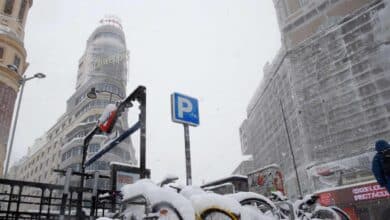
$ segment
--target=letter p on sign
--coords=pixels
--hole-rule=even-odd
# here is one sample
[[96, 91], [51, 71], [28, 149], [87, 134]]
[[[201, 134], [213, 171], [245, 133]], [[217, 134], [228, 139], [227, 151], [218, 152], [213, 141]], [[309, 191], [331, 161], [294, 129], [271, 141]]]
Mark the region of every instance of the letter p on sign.
[[186, 124], [194, 126], [198, 126], [199, 124], [199, 115], [198, 100], [194, 98], [181, 94], [177, 93], [173, 93], [171, 96], [172, 114], [172, 121], [179, 123]]

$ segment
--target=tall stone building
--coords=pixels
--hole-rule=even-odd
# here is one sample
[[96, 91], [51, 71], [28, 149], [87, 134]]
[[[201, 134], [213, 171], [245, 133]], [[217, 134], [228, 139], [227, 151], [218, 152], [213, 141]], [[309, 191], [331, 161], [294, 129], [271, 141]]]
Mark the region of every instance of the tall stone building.
[[[19, 83], [28, 66], [26, 59], [27, 55], [26, 50], [24, 47], [24, 29], [28, 12], [33, 3], [33, 0], [1, 0], [0, 3], [0, 176], [3, 176], [3, 165], [5, 158], [9, 133], [15, 101], [16, 99], [20, 84]], [[8, 67], [8, 65], [14, 65], [17, 67], [17, 71]]]
[[[86, 50], [80, 59], [77, 77], [76, 89], [73, 95], [68, 99], [66, 112], [59, 119], [56, 124], [49, 129], [41, 138], [37, 139], [33, 146], [29, 150], [28, 155], [17, 166], [14, 170], [18, 170], [19, 178], [25, 180], [52, 183], [61, 183], [61, 178], [51, 170], [55, 168], [65, 169], [70, 167], [77, 171], [81, 169], [82, 147], [83, 139], [96, 125], [97, 121], [107, 104], [116, 102], [126, 96], [128, 53], [126, 46], [125, 37], [122, 27], [118, 20], [110, 17], [102, 20], [100, 25], [90, 36], [87, 42]], [[128, 138], [86, 169], [87, 171], [98, 170], [103, 174], [109, 175], [109, 162], [114, 161], [136, 164], [134, 149], [130, 138]], [[97, 152], [109, 139], [106, 135], [95, 135], [89, 146], [87, 158]], [[125, 113], [117, 122], [114, 128], [116, 132], [121, 133], [128, 128], [127, 117]], [[96, 90], [108, 92], [98, 94], [96, 99], [89, 99], [86, 95], [92, 88], [96, 88]], [[99, 187], [108, 187], [109, 183], [105, 180], [101, 180]], [[72, 181], [72, 185], [78, 185], [79, 179], [75, 177]], [[92, 184], [87, 180], [86, 185]]]
[[282, 37], [282, 48], [272, 62], [264, 67], [264, 77], [247, 108], [247, 116], [240, 128], [242, 152], [253, 156], [254, 167], [257, 169], [273, 163], [279, 164], [284, 174], [285, 186], [289, 195], [295, 199], [298, 194], [297, 180], [294, 169], [293, 157], [294, 155], [301, 187], [304, 194], [325, 188], [354, 183], [371, 179], [370, 164], [373, 153], [373, 143], [379, 138], [390, 139], [390, 67], [388, 58], [390, 53], [390, 31], [388, 22], [390, 18], [390, 8], [388, 1], [360, 0], [320, 0], [316, 1], [300, 0], [274, 0]]

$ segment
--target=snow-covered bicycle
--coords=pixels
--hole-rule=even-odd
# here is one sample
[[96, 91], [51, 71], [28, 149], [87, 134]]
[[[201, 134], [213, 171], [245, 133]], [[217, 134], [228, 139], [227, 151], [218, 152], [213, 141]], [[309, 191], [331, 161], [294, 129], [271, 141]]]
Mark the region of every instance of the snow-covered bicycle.
[[335, 210], [330, 207], [325, 207], [321, 205], [317, 202], [319, 198], [317, 195], [308, 195], [303, 198], [303, 199], [295, 201], [294, 207], [296, 214], [297, 218], [300, 220], [309, 220], [313, 219], [326, 220], [343, 220], [343, 219]]
[[127, 220], [195, 220], [195, 213], [190, 201], [185, 198], [172, 189], [161, 187], [154, 183], [148, 179], [143, 179], [133, 184], [125, 185], [121, 190], [123, 195], [123, 199], [121, 203], [121, 211], [116, 216], [116, 218]]

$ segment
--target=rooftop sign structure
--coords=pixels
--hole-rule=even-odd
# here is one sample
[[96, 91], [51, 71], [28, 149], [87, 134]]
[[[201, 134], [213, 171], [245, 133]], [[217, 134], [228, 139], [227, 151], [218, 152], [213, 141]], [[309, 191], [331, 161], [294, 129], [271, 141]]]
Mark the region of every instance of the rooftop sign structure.
[[121, 22], [119, 17], [113, 15], [110, 15], [106, 16], [102, 19], [101, 19], [99, 23], [103, 25], [110, 25], [120, 28], [121, 30], [123, 29], [122, 26]]

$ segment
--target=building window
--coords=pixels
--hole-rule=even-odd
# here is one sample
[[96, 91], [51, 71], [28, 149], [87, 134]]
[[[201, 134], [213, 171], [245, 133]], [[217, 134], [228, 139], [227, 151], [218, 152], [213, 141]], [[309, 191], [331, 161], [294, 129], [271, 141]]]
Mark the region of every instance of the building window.
[[18, 69], [20, 65], [20, 57], [19, 57], [16, 55], [15, 55], [14, 60], [14, 64]]
[[0, 59], [2, 59], [4, 54], [4, 48], [2, 47], [0, 47]]
[[14, 4], [14, 0], [6, 0], [6, 1], [4, 9], [4, 13], [10, 15], [12, 14], [12, 12]]
[[100, 145], [98, 144], [93, 144], [89, 146], [89, 152], [91, 153], [95, 153], [99, 151], [100, 147]]
[[26, 6], [27, 2], [26, 0], [22, 0], [21, 2], [21, 6], [19, 12], [18, 17], [22, 23], [22, 20], [23, 22]]
[[302, 7], [310, 2], [310, 0], [299, 0], [300, 6]]

